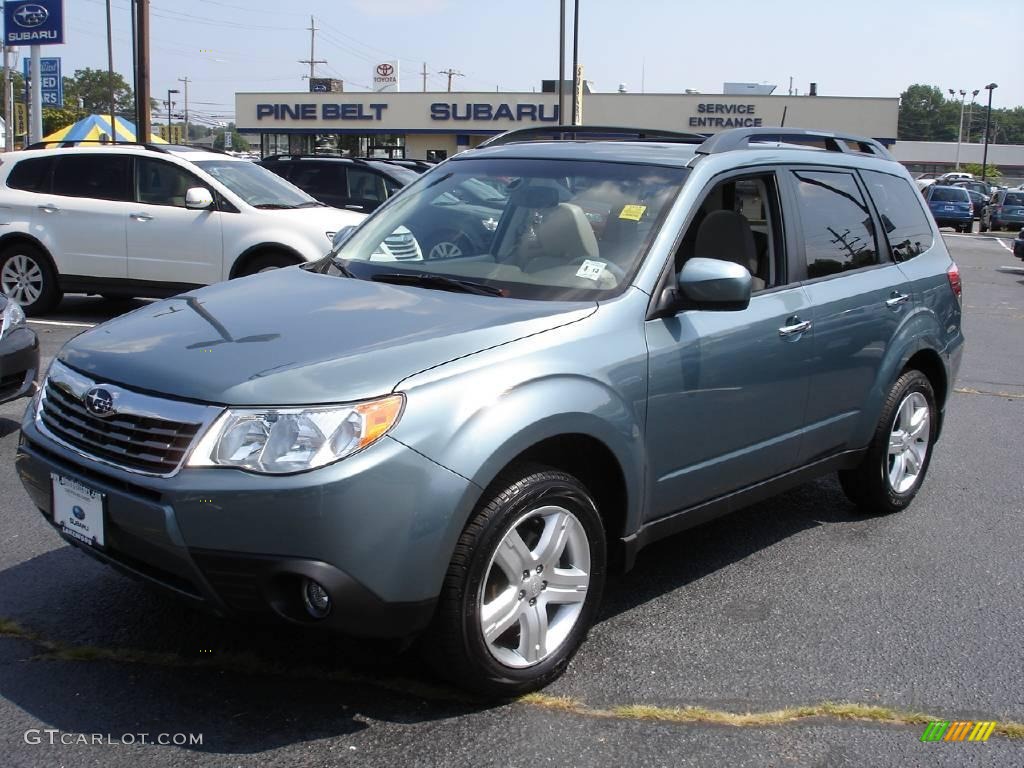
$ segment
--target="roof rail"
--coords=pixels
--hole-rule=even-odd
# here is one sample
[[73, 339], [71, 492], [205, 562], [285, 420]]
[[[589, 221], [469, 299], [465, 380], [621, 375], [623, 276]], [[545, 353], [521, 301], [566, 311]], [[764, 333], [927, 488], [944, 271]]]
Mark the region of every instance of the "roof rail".
[[712, 154], [748, 148], [751, 143], [780, 143], [803, 146], [790, 148], [816, 147], [835, 152], [868, 154], [889, 160], [895, 160], [887, 149], [879, 142], [873, 139], [848, 134], [795, 128], [771, 127], [739, 128], [726, 130], [708, 137], [696, 150], [698, 154]]
[[125, 146], [133, 146], [142, 147], [150, 150], [165, 153], [169, 151], [165, 148], [173, 145], [163, 145], [133, 141], [118, 141], [95, 139], [78, 139], [66, 140], [39, 141], [24, 148], [26, 150], [36, 150], [54, 148], [69, 148], [84, 144], [96, 144], [104, 147]]
[[477, 148], [498, 146], [513, 143], [526, 142], [546, 139], [561, 140], [600, 140], [645, 141], [696, 144], [703, 142], [707, 137], [698, 134], [655, 129], [649, 129], [615, 126], [590, 126], [553, 125], [551, 126], [536, 126], [511, 130], [493, 137], [479, 144]]

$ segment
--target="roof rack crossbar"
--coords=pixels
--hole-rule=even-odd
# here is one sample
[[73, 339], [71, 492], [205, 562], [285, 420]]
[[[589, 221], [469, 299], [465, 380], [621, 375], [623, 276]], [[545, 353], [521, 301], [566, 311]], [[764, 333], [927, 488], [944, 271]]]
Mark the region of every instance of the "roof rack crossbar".
[[54, 148], [69, 148], [84, 144], [96, 144], [104, 147], [125, 146], [140, 146], [153, 151], [168, 153], [167, 147], [172, 146], [134, 141], [118, 141], [95, 139], [65, 139], [63, 140], [40, 141], [27, 146], [24, 150], [36, 150]]
[[889, 160], [895, 160], [891, 154], [878, 140], [850, 134], [794, 128], [770, 127], [759, 128], [736, 128], [712, 135], [697, 148], [697, 153], [707, 155], [748, 148], [751, 143], [762, 142], [784, 143], [794, 145], [821, 144], [826, 151], [870, 154]]
[[587, 126], [554, 125], [550, 126], [535, 126], [511, 130], [493, 137], [481, 143], [478, 147], [491, 147], [514, 143], [533, 141], [542, 139], [567, 140], [605, 139], [610, 140], [643, 141], [695, 144], [703, 142], [707, 137], [699, 134], [653, 129], [647, 129], [618, 126]]

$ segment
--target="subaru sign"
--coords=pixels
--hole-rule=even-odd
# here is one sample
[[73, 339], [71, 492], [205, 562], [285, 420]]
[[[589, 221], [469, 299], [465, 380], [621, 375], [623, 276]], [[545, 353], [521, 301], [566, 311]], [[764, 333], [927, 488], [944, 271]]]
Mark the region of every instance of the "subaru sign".
[[[61, 59], [57, 57], [40, 59], [41, 103], [43, 107], [60, 107], [64, 106], [63, 91], [63, 81], [61, 69]], [[30, 80], [30, 58], [23, 58], [23, 72], [26, 82]]]
[[32, 0], [28, 2], [7, 1], [4, 5], [4, 44], [10, 46], [63, 44], [64, 40], [62, 0]]

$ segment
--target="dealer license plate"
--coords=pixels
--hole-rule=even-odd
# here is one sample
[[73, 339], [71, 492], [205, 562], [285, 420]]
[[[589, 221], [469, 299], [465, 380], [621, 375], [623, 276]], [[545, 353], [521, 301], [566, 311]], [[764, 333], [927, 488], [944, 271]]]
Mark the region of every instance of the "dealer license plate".
[[89, 488], [75, 480], [53, 473], [51, 475], [53, 494], [53, 506], [54, 520], [64, 533], [89, 545], [101, 547], [105, 545], [104, 530], [104, 494]]

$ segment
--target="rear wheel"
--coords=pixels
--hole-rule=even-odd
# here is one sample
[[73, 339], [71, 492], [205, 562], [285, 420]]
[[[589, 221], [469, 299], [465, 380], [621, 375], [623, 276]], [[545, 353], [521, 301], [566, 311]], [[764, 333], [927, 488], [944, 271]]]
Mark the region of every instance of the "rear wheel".
[[908, 370], [893, 385], [884, 407], [872, 441], [860, 465], [853, 469], [839, 472], [840, 483], [847, 497], [866, 513], [892, 513], [906, 508], [919, 490], [928, 469], [937, 429], [938, 412], [933, 388], [928, 378], [920, 371]]
[[295, 259], [297, 258], [281, 252], [267, 252], [256, 256], [249, 261], [238, 276], [246, 276], [262, 272], [266, 272], [285, 267], [292, 266], [300, 262]]
[[513, 697], [542, 687], [563, 673], [597, 615], [605, 578], [606, 552], [604, 525], [586, 488], [573, 476], [543, 466], [522, 466], [504, 475], [494, 484], [461, 535], [447, 574], [433, 627], [424, 640], [428, 658], [437, 671], [455, 683], [490, 696]]
[[5, 295], [20, 305], [27, 315], [40, 315], [54, 308], [59, 302], [63, 295], [59, 288], [57, 274], [46, 255], [37, 247], [26, 243], [17, 243], [4, 250], [0, 256], [0, 287]]

